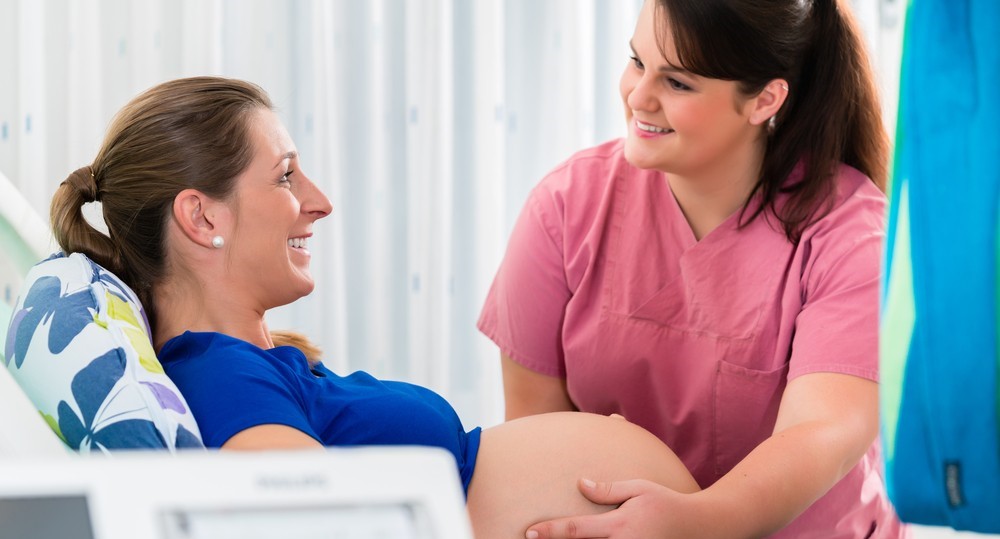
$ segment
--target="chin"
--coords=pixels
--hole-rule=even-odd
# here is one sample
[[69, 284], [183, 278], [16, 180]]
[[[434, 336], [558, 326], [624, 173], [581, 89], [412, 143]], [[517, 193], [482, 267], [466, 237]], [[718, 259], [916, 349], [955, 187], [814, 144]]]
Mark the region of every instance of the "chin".
[[312, 293], [315, 287], [314, 281], [310, 279], [302, 283], [296, 290], [299, 296], [295, 299], [300, 299], [307, 296]]
[[309, 295], [314, 288], [311, 283], [308, 287], [299, 287], [293, 290], [287, 291], [287, 295], [278, 296], [273, 298], [273, 304], [266, 308], [270, 309], [285, 306], [291, 304]]
[[312, 292], [315, 286], [314, 280], [311, 274], [311, 269], [307, 266], [301, 266], [292, 268], [292, 281], [297, 291], [304, 291], [303, 295], [307, 295]]
[[626, 142], [624, 149], [624, 156], [627, 162], [633, 166], [642, 169], [655, 169], [659, 170], [663, 168], [662, 158], [656, 151], [650, 148], [640, 146], [641, 143], [630, 137]]
[[311, 294], [315, 287], [314, 281], [307, 276], [298, 275], [291, 286], [283, 287], [280, 298], [280, 306], [291, 304]]

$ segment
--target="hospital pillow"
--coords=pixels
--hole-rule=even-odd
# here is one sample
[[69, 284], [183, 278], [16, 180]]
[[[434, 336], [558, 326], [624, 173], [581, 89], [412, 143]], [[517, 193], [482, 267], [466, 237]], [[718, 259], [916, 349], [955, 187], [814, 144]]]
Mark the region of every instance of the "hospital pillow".
[[189, 408], [175, 385], [168, 379], [154, 353], [147, 318], [134, 292], [115, 276], [82, 254], [75, 253], [68, 256], [59, 253], [33, 267], [26, 276], [8, 328], [4, 355], [6, 366], [48, 424], [70, 448], [83, 452], [141, 448], [203, 448], [200, 434]]

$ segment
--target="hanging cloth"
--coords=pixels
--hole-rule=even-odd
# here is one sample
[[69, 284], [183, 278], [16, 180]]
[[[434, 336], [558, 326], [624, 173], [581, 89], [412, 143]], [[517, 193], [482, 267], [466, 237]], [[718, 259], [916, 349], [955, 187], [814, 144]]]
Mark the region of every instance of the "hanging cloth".
[[998, 341], [998, 272], [1000, 196], [1000, 3], [995, 0], [912, 0], [908, 7], [901, 74], [900, 101], [893, 172], [883, 295], [881, 358], [881, 403], [887, 484], [890, 498], [903, 521], [981, 532], [1000, 532], [1000, 407]]

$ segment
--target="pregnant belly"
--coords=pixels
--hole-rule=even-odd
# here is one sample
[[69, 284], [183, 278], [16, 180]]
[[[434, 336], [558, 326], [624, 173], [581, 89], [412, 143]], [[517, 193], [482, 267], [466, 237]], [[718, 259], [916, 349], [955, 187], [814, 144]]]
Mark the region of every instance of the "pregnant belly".
[[505, 539], [522, 538], [528, 526], [548, 519], [608, 511], [614, 507], [593, 504], [579, 493], [577, 482], [581, 477], [599, 481], [648, 479], [682, 492], [695, 492], [699, 487], [677, 456], [653, 434], [623, 419], [578, 412], [558, 412], [527, 417], [507, 422], [483, 431], [474, 474], [469, 488], [467, 506], [476, 539]]

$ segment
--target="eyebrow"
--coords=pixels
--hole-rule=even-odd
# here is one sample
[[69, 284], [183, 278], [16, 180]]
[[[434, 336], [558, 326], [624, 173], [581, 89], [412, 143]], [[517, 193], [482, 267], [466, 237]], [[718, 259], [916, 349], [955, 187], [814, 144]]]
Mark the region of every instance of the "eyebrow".
[[[668, 74], [673, 73], [692, 76], [694, 75], [691, 72], [683, 68], [676, 66], [672, 64], [668, 61], [664, 59], [666, 64], [660, 66], [657, 71], [660, 73], [666, 73]], [[633, 54], [638, 58], [638, 54], [635, 49], [633, 45], [631, 39], [629, 42], [629, 46]]]
[[289, 151], [281, 156], [281, 158], [278, 162], [273, 168], [276, 168], [281, 165], [282, 162], [288, 159], [295, 159], [298, 155], [296, 151]]

